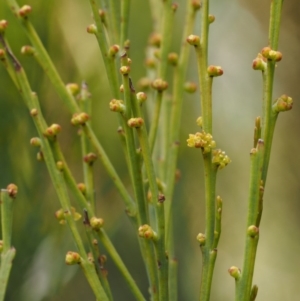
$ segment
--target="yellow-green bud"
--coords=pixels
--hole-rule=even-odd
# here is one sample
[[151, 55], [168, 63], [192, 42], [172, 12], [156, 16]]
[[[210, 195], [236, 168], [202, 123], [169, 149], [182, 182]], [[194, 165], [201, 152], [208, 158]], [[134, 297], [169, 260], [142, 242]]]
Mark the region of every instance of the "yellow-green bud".
[[215, 77], [220, 76], [223, 74], [223, 68], [222, 70], [221, 66], [217, 66], [211, 65], [207, 68], [208, 75], [211, 77]]
[[200, 37], [196, 35], [190, 35], [187, 37], [187, 41], [190, 45], [195, 46], [199, 46], [200, 44]]
[[144, 120], [142, 118], [138, 117], [139, 118], [130, 118], [127, 123], [129, 127], [137, 128], [141, 127], [144, 123]]
[[147, 94], [143, 92], [138, 92], [136, 95], [137, 99], [139, 103], [140, 104], [141, 104], [147, 100]]
[[122, 66], [120, 69], [121, 74], [124, 75], [128, 75], [130, 72], [130, 67], [128, 66]]
[[18, 190], [18, 187], [14, 184], [13, 183], [9, 184], [6, 188], [6, 190], [8, 191], [8, 195], [12, 198], [15, 198], [17, 194]]
[[148, 44], [152, 46], [159, 47], [160, 47], [161, 43], [161, 35], [156, 33], [152, 33], [150, 37], [149, 36]]
[[168, 83], [165, 81], [161, 79], [155, 79], [152, 83], [152, 88], [160, 92], [161, 92], [167, 89], [168, 87]]
[[41, 146], [41, 139], [37, 137], [33, 137], [32, 139], [31, 137], [30, 143], [32, 146], [39, 147]]
[[96, 154], [91, 152], [92, 153], [89, 153], [83, 157], [84, 162], [90, 165], [94, 163], [96, 161], [97, 157], [97, 155]]
[[28, 16], [31, 12], [32, 10], [31, 6], [27, 5], [25, 5], [20, 8], [18, 14], [19, 12], [19, 16], [24, 18]]
[[256, 237], [259, 233], [259, 228], [254, 225], [250, 225], [252, 226], [249, 226], [247, 230], [247, 234], [251, 237]]
[[209, 14], [208, 19], [209, 24], [212, 24], [215, 20], [215, 16], [211, 14]]
[[193, 93], [196, 92], [197, 88], [197, 84], [193, 82], [186, 82], [184, 85], [184, 90], [189, 93]]
[[8, 21], [6, 20], [0, 20], [0, 33], [3, 33], [6, 29], [8, 25]]
[[240, 269], [234, 266], [233, 266], [229, 268], [228, 271], [230, 275], [231, 276], [235, 279], [238, 280], [240, 278], [241, 274], [241, 273]]
[[69, 265], [79, 264], [81, 262], [81, 258], [79, 254], [80, 253], [69, 251], [66, 255], [65, 260], [65, 262], [68, 266]]
[[272, 107], [273, 111], [276, 112], [282, 112], [287, 111], [292, 109], [293, 105], [293, 99], [290, 97], [286, 95], [282, 95], [276, 100], [275, 101]]
[[200, 246], [204, 246], [206, 241], [206, 237], [205, 234], [201, 233], [199, 233], [196, 238], [197, 240], [200, 244]]
[[30, 56], [34, 54], [35, 52], [35, 50], [32, 46], [26, 45], [22, 47], [21, 50], [21, 54]]
[[74, 96], [78, 94], [80, 90], [79, 85], [76, 83], [68, 83], [66, 86], [67, 90], [70, 94]]
[[126, 108], [123, 101], [122, 100], [112, 99], [109, 104], [109, 106], [110, 110], [114, 112], [118, 112], [122, 113], [124, 112]]
[[115, 45], [112, 45], [109, 49], [108, 53], [110, 57], [115, 57], [117, 53], [118, 53], [120, 49], [119, 45], [113, 44]]
[[100, 229], [104, 224], [104, 220], [102, 218], [92, 217], [90, 220], [90, 224], [92, 228], [96, 231], [100, 230]]
[[170, 53], [168, 55], [168, 61], [172, 66], [176, 66], [178, 62], [178, 54], [174, 52]]
[[72, 118], [71, 120], [71, 124], [74, 125], [84, 125], [89, 119], [89, 115], [87, 113], [81, 112], [83, 113], [75, 113]]
[[147, 239], [156, 239], [157, 235], [149, 225], [145, 224], [141, 226], [140, 226], [138, 230], [139, 236]]
[[88, 29], [86, 29], [89, 34], [96, 34], [98, 30], [97, 29], [96, 25], [95, 24], [91, 24], [86, 28]]

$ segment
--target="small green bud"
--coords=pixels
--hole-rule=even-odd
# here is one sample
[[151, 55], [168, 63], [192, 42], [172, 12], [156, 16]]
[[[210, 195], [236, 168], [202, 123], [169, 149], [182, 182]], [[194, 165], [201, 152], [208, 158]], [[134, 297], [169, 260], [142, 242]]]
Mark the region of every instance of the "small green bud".
[[231, 276], [235, 279], [237, 280], [240, 279], [241, 273], [240, 269], [234, 266], [233, 266], [229, 268], [228, 271], [230, 275]]
[[119, 51], [120, 49], [119, 45], [115, 45], [117, 44], [113, 45], [109, 48], [109, 49], [108, 53], [110, 57], [114, 58]]
[[80, 253], [69, 251], [66, 255], [65, 259], [65, 263], [68, 265], [80, 264], [81, 260], [81, 258], [79, 254]]
[[97, 231], [101, 230], [99, 229], [102, 228], [104, 224], [104, 220], [102, 218], [92, 217], [90, 220], [90, 224], [93, 230]]
[[97, 157], [97, 155], [96, 154], [91, 152], [84, 156], [83, 161], [84, 159], [84, 162], [90, 165], [91, 165], [96, 161]]
[[55, 136], [59, 133], [61, 132], [61, 126], [57, 124], [53, 124], [45, 130], [44, 134], [46, 137], [50, 137]]
[[25, 18], [30, 14], [32, 10], [31, 6], [27, 5], [25, 5], [20, 8], [18, 14], [19, 12], [19, 16]]
[[150, 69], [154, 69], [156, 66], [156, 60], [152, 58], [147, 58], [145, 62], [146, 67], [148, 67]]
[[204, 246], [206, 242], [206, 238], [205, 234], [201, 233], [199, 233], [196, 238], [197, 240], [200, 244], [200, 246]]
[[5, 60], [5, 54], [6, 56], [5, 50], [0, 48], [0, 60]]
[[184, 85], [184, 90], [189, 93], [193, 93], [196, 92], [197, 88], [197, 84], [193, 82], [186, 82]]
[[251, 290], [250, 297], [250, 301], [254, 301], [256, 298], [258, 291], [258, 287], [257, 285], [253, 285], [252, 289]]
[[159, 48], [161, 44], [161, 35], [157, 33], [152, 33], [149, 38], [148, 43], [151, 47], [152, 46]]
[[199, 0], [193, 0], [192, 2], [192, 6], [194, 10], [195, 11], [199, 10], [201, 7], [201, 1]]
[[254, 59], [252, 63], [252, 67], [254, 70], [258, 70], [265, 71], [267, 66], [266, 60], [260, 52], [255, 59]]
[[269, 47], [264, 47], [261, 52], [262, 56], [267, 59], [273, 61], [277, 62], [281, 61], [282, 57], [282, 53], [278, 51], [273, 50]]
[[31, 137], [30, 143], [32, 146], [39, 147], [41, 146], [41, 139], [37, 137], [33, 137], [32, 139]]
[[208, 19], [209, 24], [212, 24], [215, 20], [215, 16], [211, 14], [209, 14]]
[[2, 253], [3, 249], [3, 240], [0, 240], [0, 253]]
[[200, 37], [196, 35], [189, 35], [187, 38], [187, 42], [191, 45], [196, 47], [199, 46], [200, 46]]
[[252, 225], [248, 227], [247, 232], [248, 235], [253, 238], [257, 236], [259, 233], [259, 228], [254, 225]]
[[64, 169], [64, 163], [61, 161], [57, 161], [56, 164], [58, 170], [61, 171]]
[[98, 30], [97, 29], [96, 25], [94, 24], [92, 24], [88, 26], [87, 29], [86, 29], [89, 34], [96, 34]]
[[112, 99], [109, 104], [109, 106], [110, 110], [114, 112], [118, 112], [122, 113], [125, 112], [126, 107], [125, 106], [123, 101], [122, 100]]
[[8, 191], [8, 195], [12, 198], [15, 198], [17, 194], [18, 190], [18, 187], [14, 184], [13, 183], [9, 184], [6, 188], [6, 190]]
[[35, 107], [34, 109], [31, 109], [30, 114], [32, 117], [36, 117], [38, 115], [38, 111]]
[[86, 185], [83, 183], [78, 183], [77, 186], [79, 190], [80, 190], [83, 195], [85, 195], [86, 191]]
[[135, 128], [139, 128], [140, 127], [144, 124], [144, 120], [142, 118], [138, 117], [139, 118], [130, 118], [127, 123], [129, 127]]
[[202, 116], [199, 116], [196, 121], [196, 124], [200, 127], [204, 126], [203, 125], [203, 120]]
[[215, 77], [220, 76], [223, 74], [223, 68], [222, 70], [221, 66], [217, 66], [211, 65], [207, 68], [208, 75], [211, 77]]
[[137, 99], [139, 103], [140, 104], [144, 103], [147, 99], [147, 94], [143, 92], [138, 92], [136, 95]]
[[32, 46], [26, 45], [22, 47], [21, 50], [21, 54], [30, 56], [34, 54], [35, 52], [35, 50]]
[[152, 88], [160, 92], [161, 92], [167, 89], [168, 87], [168, 83], [165, 81], [161, 79], [155, 79], [152, 83]]
[[293, 105], [293, 99], [290, 97], [286, 95], [283, 95], [274, 101], [272, 108], [274, 112], [282, 112], [287, 111], [292, 109]]
[[89, 119], [89, 115], [87, 113], [81, 112], [83, 113], [75, 113], [72, 118], [71, 120], [71, 124], [74, 125], [84, 125]]
[[146, 224], [145, 224], [141, 226], [140, 226], [138, 230], [138, 232], [139, 236], [147, 239], [156, 239], [157, 235], [150, 226]]
[[72, 95], [74, 96], [78, 94], [80, 90], [79, 85], [76, 83], [68, 83], [66, 86], [67, 91]]
[[130, 72], [130, 67], [128, 66], [122, 66], [120, 69], [120, 73], [123, 75], [128, 75]]
[[169, 64], [171, 64], [173, 66], [177, 66], [178, 62], [178, 54], [174, 52], [170, 53], [168, 55], [168, 60]]
[[6, 32], [5, 31], [8, 25], [8, 21], [6, 20], [0, 20], [0, 33]]

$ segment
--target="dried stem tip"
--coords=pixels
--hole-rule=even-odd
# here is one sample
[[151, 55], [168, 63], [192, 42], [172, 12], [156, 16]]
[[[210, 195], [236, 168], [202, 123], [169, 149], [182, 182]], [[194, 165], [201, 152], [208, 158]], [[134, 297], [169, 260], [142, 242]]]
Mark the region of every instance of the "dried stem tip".
[[143, 119], [139, 117], [140, 118], [130, 118], [127, 123], [129, 127], [135, 128], [139, 128], [140, 127], [144, 124], [144, 120]]
[[189, 35], [187, 38], [187, 42], [191, 45], [195, 46], [196, 47], [200, 45], [200, 37], [196, 35]]
[[14, 184], [12, 183], [8, 185], [6, 189], [7, 189], [8, 193], [11, 198], [15, 198], [17, 194], [18, 190], [18, 187]]
[[8, 25], [8, 21], [6, 20], [0, 20], [0, 33], [3, 33], [7, 27]]
[[32, 10], [31, 6], [27, 5], [25, 5], [20, 8], [18, 14], [19, 12], [19, 16], [24, 18], [28, 16], [31, 12]]
[[211, 77], [215, 77], [220, 76], [223, 74], [223, 68], [222, 70], [221, 66], [217, 66], [211, 65], [207, 68], [208, 75]]

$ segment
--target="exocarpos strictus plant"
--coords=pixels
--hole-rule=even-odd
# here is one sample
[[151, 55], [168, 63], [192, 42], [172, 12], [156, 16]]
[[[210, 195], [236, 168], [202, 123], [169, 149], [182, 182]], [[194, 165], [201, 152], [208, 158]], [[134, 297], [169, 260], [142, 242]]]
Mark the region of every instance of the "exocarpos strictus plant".
[[[81, 182], [77, 184], [78, 175], [73, 173], [67, 162], [72, 148], [65, 150], [59, 134], [64, 129], [47, 110], [47, 106], [43, 102], [44, 96], [34, 92], [29, 77], [30, 67], [24, 68], [18, 53], [11, 44], [11, 28], [6, 20], [0, 20], [0, 59], [20, 96], [20, 107], [25, 105], [36, 129], [29, 143], [38, 149], [38, 159], [45, 164], [60, 204], [55, 214], [58, 223], [67, 228], [74, 242], [73, 247], [64, 254], [66, 265], [79, 265], [97, 301], [110, 301], [117, 298], [113, 289], [116, 277], [111, 278], [106, 260], [111, 260], [128, 289], [122, 300], [178, 301], [178, 281], [181, 262], [176, 253], [182, 243], [175, 232], [178, 228], [174, 202], [177, 181], [179, 177], [178, 164], [179, 149], [188, 147], [194, 148], [203, 164], [204, 196], [195, 201], [204, 204], [205, 211], [201, 216], [205, 226], [200, 233], [194, 235], [201, 251], [202, 264], [190, 267], [199, 270], [198, 301], [211, 301], [211, 292], [223, 289], [212, 284], [222, 226], [223, 201], [216, 188], [217, 175], [233, 160], [221, 149], [213, 131], [213, 81], [227, 72], [220, 66], [209, 61], [210, 42], [214, 45], [218, 42], [209, 40], [209, 30], [217, 21], [209, 8], [209, 0], [183, 0], [179, 5], [169, 0], [148, 0], [152, 21], [148, 22], [152, 27], [145, 53], [145, 74], [138, 80], [134, 79], [134, 70], [141, 69], [135, 62], [135, 43], [130, 31], [139, 31], [139, 24], [131, 25], [130, 11], [135, 9], [133, 1], [127, 0], [117, 1], [113, 0], [89, 1], [93, 22], [85, 31], [95, 37], [101, 54], [101, 74], [107, 81], [111, 97], [104, 93], [100, 98], [112, 112], [109, 118], [117, 117], [119, 139], [118, 156], [123, 156], [129, 180], [116, 169], [99, 135], [92, 121], [104, 118], [103, 113], [95, 110], [91, 101], [95, 87], [86, 83], [82, 77], [82, 84], [64, 82], [42, 42], [32, 19], [36, 12], [34, 6], [26, 5], [21, 6], [14, 0], [5, 0], [7, 7], [22, 26], [30, 44], [22, 47], [21, 53], [34, 59], [48, 78], [51, 89], [55, 91], [55, 110], [60, 110], [61, 104], [67, 109], [70, 122], [78, 131], [83, 161]], [[275, 126], [279, 113], [290, 110], [293, 104], [292, 97], [285, 95], [273, 96], [274, 71], [284, 55], [278, 50], [280, 21], [283, 0], [272, 0], [270, 10], [269, 32], [265, 45], [253, 61], [253, 69], [261, 73], [263, 86], [261, 114], [255, 120], [253, 146], [250, 152], [250, 177], [243, 263], [240, 267], [231, 266], [228, 271], [235, 281], [235, 301], [255, 301], [259, 284], [253, 284], [255, 262], [259, 239], [265, 189]], [[137, 240], [140, 252], [143, 277], [147, 279], [147, 289], [141, 288], [138, 281], [127, 266], [113, 240], [113, 235], [107, 233], [103, 215], [99, 207], [106, 199], [96, 193], [99, 180], [95, 166], [95, 160], [101, 161], [102, 166], [123, 203], [126, 215], [131, 223], [130, 231]], [[11, 183], [1, 194], [2, 248], [0, 274], [0, 300], [4, 300], [4, 296], [15, 254], [11, 241], [12, 231], [12, 203], [21, 201], [15, 199], [17, 188]], [[184, 142], [180, 135], [185, 98], [191, 98], [200, 103], [197, 121], [198, 130], [190, 130]], [[173, 51], [175, 38], [176, 16], [180, 10], [185, 11], [184, 24], [180, 46], [177, 52]], [[197, 67], [198, 78], [195, 82], [187, 81], [190, 58]], [[22, 250], [17, 250], [16, 256], [22, 257]], [[180, 202], [181, 209], [185, 207], [185, 202]], [[125, 249], [131, 250], [127, 241]]]

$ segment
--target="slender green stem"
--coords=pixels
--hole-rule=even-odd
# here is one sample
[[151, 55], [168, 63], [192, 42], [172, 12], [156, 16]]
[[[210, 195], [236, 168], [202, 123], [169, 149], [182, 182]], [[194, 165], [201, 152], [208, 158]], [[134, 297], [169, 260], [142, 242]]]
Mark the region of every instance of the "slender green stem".
[[283, 0], [272, 0], [271, 5], [270, 14], [269, 33], [269, 45], [273, 50], [277, 50], [278, 47], [279, 37], [280, 24], [282, 7], [283, 3]]
[[[155, 241], [156, 259], [158, 263], [159, 267], [158, 273], [159, 287], [159, 300], [168, 300], [168, 260], [166, 259], [165, 236], [165, 224], [164, 201], [164, 196], [159, 196], [158, 190], [154, 168], [151, 155], [147, 132], [145, 126], [141, 126], [143, 127], [137, 128], [137, 132], [144, 160], [145, 167], [148, 177], [149, 185], [151, 193], [152, 204], [153, 204], [155, 208], [156, 220], [157, 240]], [[132, 94], [132, 100], [133, 112], [136, 117], [141, 117], [142, 115], [136, 97]]]
[[6, 290], [10, 273], [12, 266], [12, 262], [15, 256], [16, 252], [17, 251], [13, 248], [11, 248], [6, 251], [7, 252], [2, 252], [1, 257], [0, 276], [0, 301], [4, 301]]
[[[119, 25], [120, 21], [119, 16], [120, 16], [117, 5], [120, 5], [118, 1], [113, 0], [109, 0], [109, 13], [108, 11], [109, 19], [109, 24], [111, 28], [109, 28], [109, 32], [112, 33], [109, 35], [113, 43], [119, 43], [120, 39], [120, 34]], [[121, 42], [120, 46], [123, 47], [123, 45]]]
[[242, 272], [241, 277], [237, 281], [236, 297], [236, 301], [249, 301], [251, 291], [253, 274], [254, 272], [255, 259], [258, 241], [259, 237], [258, 232], [255, 236], [249, 232], [251, 228], [249, 227], [256, 227], [257, 217], [259, 215], [260, 207], [260, 191], [262, 171], [263, 162], [264, 154], [264, 143], [262, 140], [258, 140], [257, 148], [251, 150], [251, 176], [249, 188], [248, 213], [247, 222], [247, 231], [245, 247], [244, 260]]
[[1, 206], [1, 223], [2, 231], [3, 251], [4, 253], [8, 251], [11, 247], [12, 231], [13, 210], [13, 204], [14, 200], [13, 198], [9, 196], [9, 192], [6, 190], [2, 189], [0, 194]]
[[[120, 257], [117, 252], [109, 251], [110, 255], [117, 266], [121, 272], [124, 278], [128, 284], [130, 289], [133, 294], [138, 301], [144, 301], [146, 300], [141, 293], [136, 284]], [[107, 235], [103, 230], [102, 228], [98, 233], [99, 238], [107, 250], [113, 250], [115, 249], [113, 245]]]
[[[128, 38], [129, 17], [130, 7], [130, 0], [121, 0], [121, 19], [120, 17], [121, 29], [120, 46], [123, 47], [125, 46], [125, 43]], [[110, 2], [114, 2], [114, 0], [113, 1]]]

